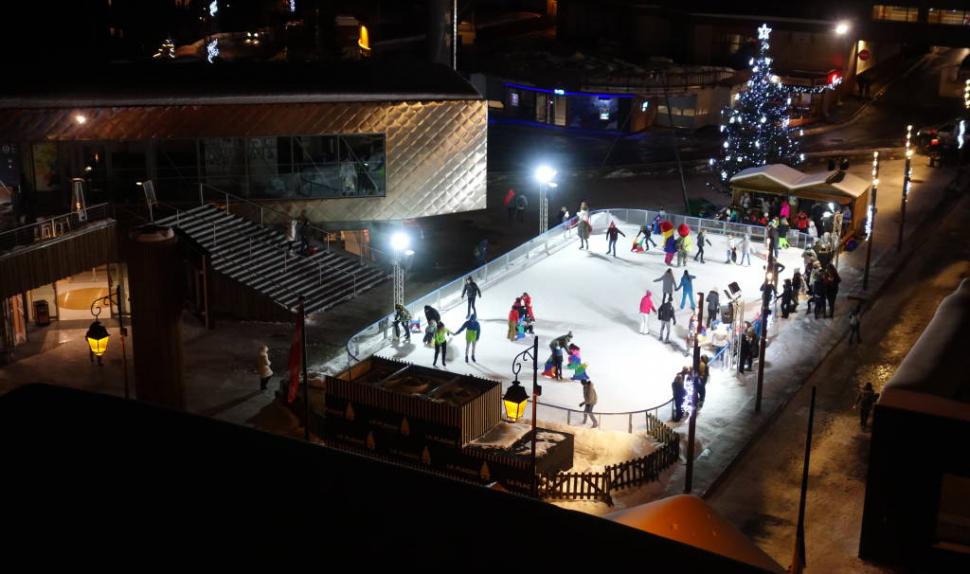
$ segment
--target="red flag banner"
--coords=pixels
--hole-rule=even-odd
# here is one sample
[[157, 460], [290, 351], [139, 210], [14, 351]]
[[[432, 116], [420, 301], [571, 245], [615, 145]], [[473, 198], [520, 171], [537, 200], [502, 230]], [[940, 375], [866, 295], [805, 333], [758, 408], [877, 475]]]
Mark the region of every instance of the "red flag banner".
[[287, 402], [292, 403], [296, 398], [299, 388], [300, 376], [302, 368], [302, 322], [298, 322], [294, 334], [289, 355], [288, 367], [290, 384], [288, 389]]

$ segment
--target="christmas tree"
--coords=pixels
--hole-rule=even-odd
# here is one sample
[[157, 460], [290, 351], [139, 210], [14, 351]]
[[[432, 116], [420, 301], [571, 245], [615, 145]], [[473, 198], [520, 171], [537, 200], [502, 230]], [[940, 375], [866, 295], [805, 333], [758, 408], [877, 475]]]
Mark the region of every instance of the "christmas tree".
[[760, 48], [757, 57], [750, 59], [751, 75], [745, 90], [736, 95], [732, 107], [722, 111], [721, 131], [725, 136], [718, 159], [711, 159], [710, 163], [723, 181], [728, 181], [733, 175], [746, 168], [779, 162], [791, 166], [798, 165], [805, 157], [799, 153], [799, 140], [793, 139], [789, 124], [790, 93], [771, 70], [771, 59], [769, 55], [769, 40], [771, 29], [764, 23], [758, 30]]

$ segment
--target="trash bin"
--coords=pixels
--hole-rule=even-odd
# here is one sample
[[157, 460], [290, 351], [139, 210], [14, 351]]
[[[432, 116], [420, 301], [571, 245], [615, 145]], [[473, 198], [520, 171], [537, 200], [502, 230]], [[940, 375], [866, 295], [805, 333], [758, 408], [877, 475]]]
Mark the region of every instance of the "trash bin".
[[36, 326], [46, 326], [50, 324], [49, 303], [45, 300], [38, 300], [33, 303], [34, 318]]

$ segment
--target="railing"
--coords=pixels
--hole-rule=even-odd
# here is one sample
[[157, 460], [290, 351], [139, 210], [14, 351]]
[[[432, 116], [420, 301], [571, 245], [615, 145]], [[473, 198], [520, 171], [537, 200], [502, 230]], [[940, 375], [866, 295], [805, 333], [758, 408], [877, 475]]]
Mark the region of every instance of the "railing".
[[[660, 410], [673, 404], [672, 399], [659, 405], [642, 410], [625, 412], [592, 412], [602, 430], [612, 430], [630, 433], [644, 431], [651, 434], [662, 433], [664, 429], [669, 428], [660, 421]], [[544, 403], [540, 401], [537, 405], [537, 419], [546, 422], [550, 422], [568, 425], [581, 424], [584, 416], [588, 417], [591, 414], [580, 410]]]
[[0, 233], [0, 253], [54, 239], [72, 231], [80, 229], [88, 223], [110, 218], [112, 214], [110, 203], [102, 203], [86, 208], [84, 219], [77, 211], [48, 218], [43, 218], [37, 222], [12, 229]]

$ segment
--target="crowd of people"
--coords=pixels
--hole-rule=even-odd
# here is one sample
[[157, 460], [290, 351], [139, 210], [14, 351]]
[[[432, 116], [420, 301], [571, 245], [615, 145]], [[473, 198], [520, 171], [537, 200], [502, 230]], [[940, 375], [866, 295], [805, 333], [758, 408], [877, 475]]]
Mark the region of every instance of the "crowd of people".
[[835, 214], [842, 213], [842, 224], [841, 229], [843, 234], [850, 229], [853, 215], [850, 206], [837, 205], [820, 201], [814, 201], [802, 199], [791, 204], [788, 199], [756, 195], [746, 193], [741, 195], [739, 201], [723, 208], [715, 215], [715, 219], [736, 223], [774, 227], [780, 231], [779, 236], [781, 247], [785, 247], [789, 230], [793, 229], [814, 237], [820, 237], [825, 233], [832, 233], [834, 229]]

